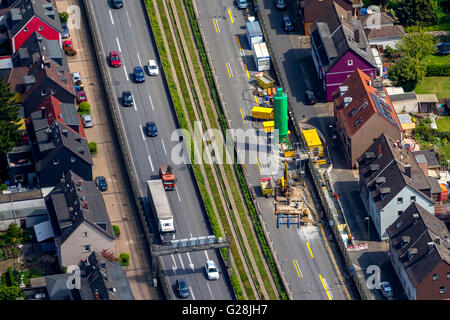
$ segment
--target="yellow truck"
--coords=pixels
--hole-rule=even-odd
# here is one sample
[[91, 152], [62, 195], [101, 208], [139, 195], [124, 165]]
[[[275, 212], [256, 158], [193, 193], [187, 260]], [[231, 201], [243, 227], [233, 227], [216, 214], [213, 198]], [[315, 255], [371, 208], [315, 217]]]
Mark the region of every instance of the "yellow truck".
[[273, 120], [274, 118], [273, 108], [259, 107], [253, 107], [251, 111], [252, 112], [252, 116], [254, 119]]
[[268, 178], [260, 178], [260, 183], [261, 191], [264, 196], [269, 197], [269, 195], [273, 195], [273, 188], [270, 177], [266, 177]]
[[312, 129], [308, 130], [301, 130], [307, 145], [310, 152], [312, 152], [314, 156], [320, 157], [324, 157], [323, 147], [322, 143], [316, 129]]
[[263, 127], [266, 132], [267, 133], [271, 133], [273, 131], [274, 127], [274, 121], [264, 121], [263, 123]]

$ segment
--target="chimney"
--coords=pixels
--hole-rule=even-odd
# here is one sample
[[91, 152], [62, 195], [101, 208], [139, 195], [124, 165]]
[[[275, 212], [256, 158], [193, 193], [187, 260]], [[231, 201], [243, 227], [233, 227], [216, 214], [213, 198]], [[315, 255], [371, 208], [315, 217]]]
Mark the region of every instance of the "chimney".
[[400, 140], [395, 141], [397, 142], [398, 149], [399, 148], [401, 148], [401, 144]]
[[41, 115], [42, 119], [45, 119], [46, 113], [46, 108], [45, 107], [41, 107]]
[[82, 185], [82, 180], [78, 180], [77, 185], [80, 186]]
[[428, 243], [428, 248], [430, 252], [434, 247], [434, 242], [428, 242], [427, 245]]
[[85, 209], [89, 210], [88, 209], [88, 202], [86, 201], [85, 200], [84, 205]]
[[100, 300], [100, 297], [97, 288], [95, 291], [95, 300]]
[[357, 43], [359, 43], [359, 29], [355, 29], [354, 32], [354, 41]]
[[440, 245], [440, 237], [436, 237], [435, 240], [434, 240], [437, 245]]
[[378, 155], [380, 156], [382, 153], [382, 147], [380, 143], [378, 146]]
[[405, 165], [405, 175], [409, 177], [410, 179], [411, 177], [411, 165]]

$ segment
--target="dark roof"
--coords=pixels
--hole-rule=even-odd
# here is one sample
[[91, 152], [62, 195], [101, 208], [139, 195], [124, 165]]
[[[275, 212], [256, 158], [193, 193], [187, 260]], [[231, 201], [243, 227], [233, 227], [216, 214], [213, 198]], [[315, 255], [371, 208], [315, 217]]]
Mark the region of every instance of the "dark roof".
[[303, 0], [301, 5], [303, 9], [303, 15], [304, 23], [312, 23], [316, 21], [320, 17], [324, 11], [332, 6], [333, 2], [337, 2], [343, 8], [348, 11], [352, 10], [352, 2], [348, 0]]
[[61, 110], [62, 116], [62, 118], [65, 124], [69, 126], [78, 126], [80, 125], [80, 121], [77, 113], [74, 104], [62, 103], [59, 106]]
[[352, 16], [351, 11], [347, 11], [340, 6], [334, 1], [333, 5], [324, 12], [309, 28], [312, 40], [317, 51], [321, 65], [325, 72], [328, 72], [340, 58], [350, 50], [354, 52], [375, 68], [376, 68], [376, 62], [360, 21]]
[[[413, 286], [416, 287], [430, 274], [441, 261], [443, 261], [450, 266], [450, 234], [444, 222], [428, 212], [418, 204], [414, 202], [402, 213], [392, 225], [386, 229], [390, 239], [391, 247], [397, 252], [400, 262], [403, 266]], [[412, 248], [417, 249], [418, 252], [409, 257], [409, 252], [414, 252]]]
[[55, 243], [59, 246], [76, 230], [79, 225], [85, 221], [96, 229], [112, 239], [115, 238], [102, 194], [97, 188], [94, 181], [85, 181], [71, 171], [54, 187], [54, 188], [45, 198], [46, 204], [55, 235]]
[[66, 273], [64, 274], [57, 274], [45, 276], [45, 279], [48, 296], [50, 300], [74, 300], [72, 294], [72, 290], [67, 287], [67, 281], [71, 275]]
[[[418, 165], [412, 153], [405, 148], [399, 148], [394, 140], [384, 134], [382, 134], [367, 150], [365, 154], [358, 159], [360, 176], [364, 183], [368, 188], [377, 207], [380, 210], [386, 206], [406, 185], [417, 192], [428, 201], [433, 202], [431, 198], [432, 194], [432, 186], [420, 167]], [[384, 183], [377, 184], [376, 177], [386, 177]], [[411, 166], [411, 178], [406, 173], [406, 166]], [[389, 188], [389, 192], [383, 196], [381, 188]], [[368, 153], [373, 153], [374, 157], [367, 157]], [[381, 149], [381, 155], [378, 154]]]
[[400, 38], [403, 35], [405, 35], [405, 31], [401, 25], [392, 25], [390, 26], [381, 26], [380, 28], [364, 29], [366, 36], [369, 40], [381, 39], [386, 38], [392, 38], [396, 37]]
[[433, 150], [432, 149], [428, 150], [412, 151], [415, 156], [423, 155], [425, 158], [428, 165], [428, 168], [433, 169], [439, 168], [440, 166], [435, 154]]
[[82, 280], [81, 285], [81, 292], [83, 300], [135, 300], [127, 277], [121, 266], [120, 262], [110, 262], [98, 253], [94, 252], [90, 255], [89, 255], [86, 261], [80, 263], [80, 267]]
[[405, 93], [389, 95], [389, 98], [391, 102], [394, 102], [408, 100], [414, 100], [419, 101], [415, 92], [407, 92]]

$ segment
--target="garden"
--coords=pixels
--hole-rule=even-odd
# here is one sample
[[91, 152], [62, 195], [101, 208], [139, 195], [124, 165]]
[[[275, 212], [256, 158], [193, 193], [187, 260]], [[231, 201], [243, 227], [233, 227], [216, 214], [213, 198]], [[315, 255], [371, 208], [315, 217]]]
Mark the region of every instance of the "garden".
[[448, 166], [448, 160], [450, 160], [450, 117], [439, 117], [436, 119], [437, 129], [432, 129], [431, 126], [432, 121], [428, 118], [420, 119], [416, 122], [415, 134], [415, 138], [417, 142], [420, 146], [421, 150], [434, 149], [439, 162], [441, 166]]

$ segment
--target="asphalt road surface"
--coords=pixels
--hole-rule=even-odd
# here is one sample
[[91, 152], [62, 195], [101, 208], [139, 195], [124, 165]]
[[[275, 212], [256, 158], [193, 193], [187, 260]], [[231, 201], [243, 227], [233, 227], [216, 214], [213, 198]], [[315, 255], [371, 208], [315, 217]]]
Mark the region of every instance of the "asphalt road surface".
[[[176, 129], [176, 118], [173, 107], [170, 103], [167, 87], [162, 75], [150, 77], [147, 68], [144, 67], [149, 59], [154, 59], [159, 63], [151, 33], [143, 1], [137, 0], [124, 1], [123, 9], [112, 9], [109, 0], [97, 0], [92, 2], [101, 35], [103, 48], [107, 57], [111, 51], [118, 51], [123, 65], [119, 68], [110, 68], [114, 91], [120, 106], [120, 114], [122, 118], [139, 179], [139, 184], [147, 217], [151, 219], [147, 196], [146, 181], [151, 178], [158, 178], [160, 165], [172, 164], [177, 181], [175, 190], [167, 193], [174, 215], [176, 234], [175, 239], [181, 239], [212, 234], [194, 184], [193, 176], [185, 164], [177, 165], [171, 161], [171, 150], [178, 142], [179, 134], [173, 133]], [[190, 288], [190, 299], [213, 300], [220, 299], [231, 300], [233, 295], [226, 272], [219, 263], [218, 253], [214, 249], [202, 252], [177, 254], [163, 257], [163, 268], [173, 291], [176, 278], [184, 278]], [[222, 273], [218, 281], [208, 281], [203, 267], [207, 258], [215, 261]], [[157, 137], [149, 138], [144, 133], [145, 123], [150, 120], [155, 121], [159, 133]], [[124, 107], [121, 100], [122, 92], [130, 89], [135, 99], [135, 107]], [[142, 66], [146, 74], [145, 83], [134, 83], [133, 70], [136, 65]]]

